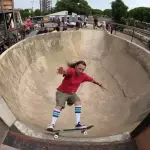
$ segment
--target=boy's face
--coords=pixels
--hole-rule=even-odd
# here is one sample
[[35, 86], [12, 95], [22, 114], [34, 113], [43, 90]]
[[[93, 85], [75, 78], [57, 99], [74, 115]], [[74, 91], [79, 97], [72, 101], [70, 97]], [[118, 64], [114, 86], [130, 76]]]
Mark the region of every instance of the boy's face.
[[86, 67], [84, 65], [80, 64], [76, 66], [75, 69], [77, 74], [79, 75], [83, 73]]

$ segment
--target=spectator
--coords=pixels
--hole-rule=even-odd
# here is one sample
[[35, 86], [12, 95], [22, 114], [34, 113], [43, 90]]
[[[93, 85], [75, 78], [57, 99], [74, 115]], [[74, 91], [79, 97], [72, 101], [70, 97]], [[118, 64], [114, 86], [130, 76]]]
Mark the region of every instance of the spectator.
[[76, 30], [79, 30], [80, 26], [80, 22], [78, 20], [76, 23]]
[[64, 22], [63, 27], [63, 31], [66, 31], [67, 29], [67, 23]]
[[98, 19], [96, 18], [94, 18], [94, 30], [97, 26], [98, 28]]
[[57, 33], [58, 32], [60, 31], [60, 27], [58, 25], [56, 28]]
[[60, 30], [61, 29], [57, 26], [56, 28], [55, 26], [52, 32], [59, 32]]
[[114, 25], [112, 24], [110, 24], [110, 33], [112, 34], [114, 29]]

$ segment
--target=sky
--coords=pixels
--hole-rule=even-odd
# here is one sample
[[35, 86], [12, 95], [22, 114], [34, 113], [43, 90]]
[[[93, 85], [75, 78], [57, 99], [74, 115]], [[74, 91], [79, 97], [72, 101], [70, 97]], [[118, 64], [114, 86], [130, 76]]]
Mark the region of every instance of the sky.
[[[87, 0], [89, 4], [92, 8], [104, 10], [105, 9], [111, 8], [111, 4], [110, 3], [114, 0]], [[150, 7], [150, 0], [123, 0], [124, 2], [129, 8], [130, 9], [137, 7], [143, 6], [148, 7]], [[14, 0], [15, 4], [15, 8], [21, 8], [25, 9], [26, 8], [30, 8], [32, 7], [31, 0]], [[34, 4], [34, 9], [36, 9], [40, 8], [39, 1], [40, 0], [33, 0], [35, 1]], [[54, 5], [55, 7], [56, 0], [52, 0], [53, 7]]]

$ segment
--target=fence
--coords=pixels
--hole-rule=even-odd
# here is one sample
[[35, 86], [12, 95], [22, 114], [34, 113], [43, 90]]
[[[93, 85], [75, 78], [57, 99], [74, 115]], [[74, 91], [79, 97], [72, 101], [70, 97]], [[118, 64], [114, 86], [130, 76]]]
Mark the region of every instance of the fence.
[[[119, 24], [115, 23], [111, 23], [113, 26], [116, 34], [117, 31], [127, 35], [130, 36], [130, 40], [132, 43], [134, 38], [139, 40], [141, 42], [146, 45], [147, 49], [149, 49], [150, 51], [150, 31], [141, 29], [135, 27]], [[110, 25], [109, 23], [108, 27]], [[108, 30], [110, 29], [108, 28], [107, 28]]]

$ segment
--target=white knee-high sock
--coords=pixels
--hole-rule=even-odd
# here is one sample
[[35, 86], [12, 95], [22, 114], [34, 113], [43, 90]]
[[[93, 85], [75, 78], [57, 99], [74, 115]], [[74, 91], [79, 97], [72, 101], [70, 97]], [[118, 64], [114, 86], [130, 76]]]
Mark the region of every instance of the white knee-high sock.
[[60, 115], [60, 110], [55, 108], [53, 111], [53, 115], [51, 125], [55, 125], [57, 120]]
[[81, 111], [81, 106], [75, 106], [75, 110], [76, 118], [76, 123], [77, 125], [80, 121]]

